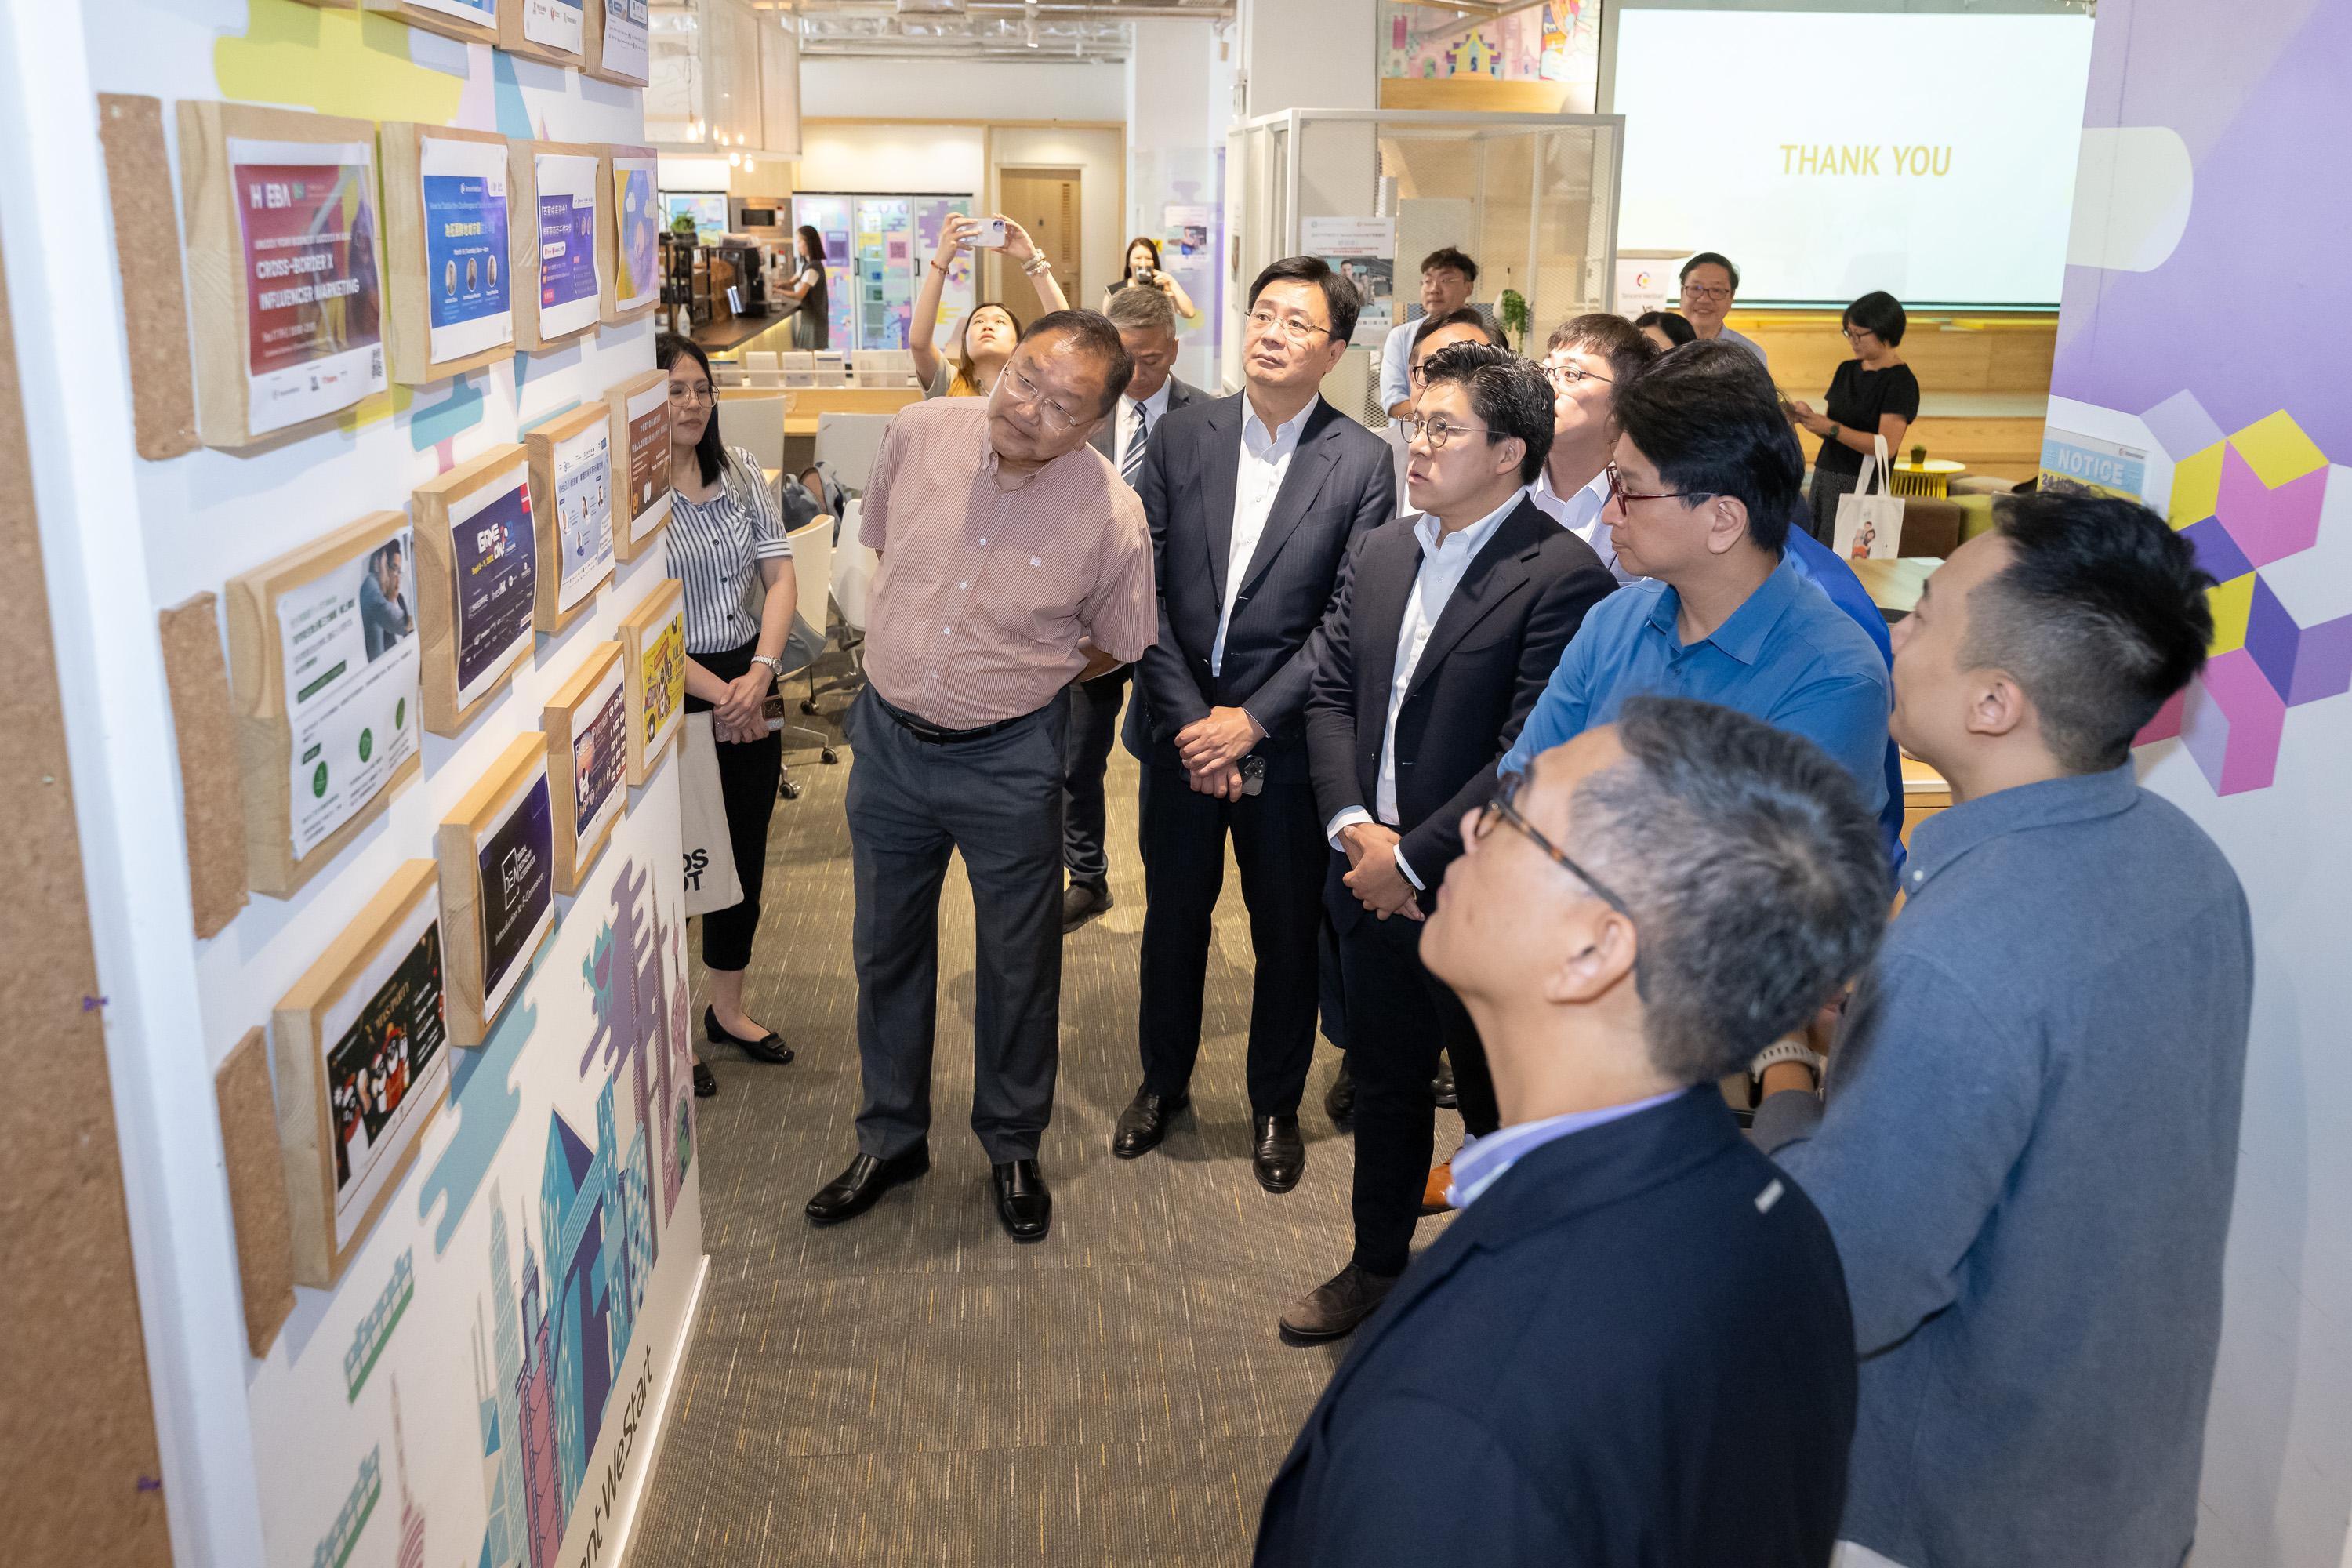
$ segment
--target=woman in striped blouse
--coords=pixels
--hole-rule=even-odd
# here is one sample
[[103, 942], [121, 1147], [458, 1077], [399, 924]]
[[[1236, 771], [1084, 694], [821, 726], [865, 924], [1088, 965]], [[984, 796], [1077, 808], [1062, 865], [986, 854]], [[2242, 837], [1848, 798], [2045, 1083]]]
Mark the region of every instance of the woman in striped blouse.
[[[667, 532], [672, 574], [683, 584], [687, 653], [687, 710], [710, 712], [731, 849], [743, 894], [740, 903], [703, 916], [702, 955], [711, 979], [705, 1035], [712, 1044], [733, 1043], [758, 1060], [788, 1064], [793, 1054], [780, 1035], [753, 1020], [743, 1006], [743, 985], [758, 921], [768, 828], [782, 776], [781, 737], [768, 729], [764, 710], [793, 621], [798, 595], [792, 554], [775, 499], [752, 452], [722, 445], [709, 361], [703, 350], [677, 333], [657, 339], [657, 363], [667, 373], [672, 426], [673, 515]], [[698, 1096], [716, 1094], [716, 1078], [698, 1057], [693, 1072]], [[756, 617], [746, 607], [755, 572], [765, 585], [764, 601]]]

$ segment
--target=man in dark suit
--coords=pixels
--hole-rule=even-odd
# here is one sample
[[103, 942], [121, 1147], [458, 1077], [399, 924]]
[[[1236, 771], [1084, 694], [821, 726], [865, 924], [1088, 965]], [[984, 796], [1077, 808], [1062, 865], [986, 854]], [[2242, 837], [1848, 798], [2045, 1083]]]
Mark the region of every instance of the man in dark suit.
[[1318, 258], [1297, 256], [1272, 263], [1252, 283], [1244, 357], [1244, 392], [1174, 411], [1150, 441], [1137, 482], [1154, 542], [1160, 635], [1140, 662], [1124, 739], [1144, 767], [1139, 811], [1148, 899], [1141, 942], [1139, 1031], [1143, 1081], [1117, 1124], [1112, 1151], [1129, 1159], [1154, 1148], [1185, 1103], [1199, 1046], [1207, 959], [1229, 833], [1251, 921], [1255, 970], [1247, 1071], [1255, 1177], [1270, 1192], [1290, 1191], [1304, 1170], [1297, 1111], [1311, 1059], [1317, 1012], [1317, 942], [1324, 849], [1303, 740], [1303, 710], [1318, 658], [1320, 629], [1351, 542], [1394, 513], [1393, 480], [1384, 441], [1318, 397], [1318, 386], [1345, 353], [1358, 311], [1358, 293]]
[[[1107, 814], [1103, 782], [1133, 666], [1116, 665], [1084, 674], [1070, 686], [1065, 788], [1065, 857], [1068, 880], [1063, 901], [1062, 928], [1066, 936], [1112, 907], [1106, 843]], [[1136, 366], [1126, 394], [1089, 443], [1116, 466], [1131, 488], [1137, 483], [1150, 440], [1167, 414], [1206, 397], [1171, 373], [1178, 348], [1173, 308], [1164, 292], [1148, 289], [1121, 289], [1112, 295], [1107, 312]]]
[[1857, 1398], [1850, 1311], [1837, 1250], [1818, 1211], [1738, 1130], [1715, 1079], [1811, 1013], [1866, 961], [1885, 921], [1885, 857], [1873, 819], [1847, 773], [1807, 740], [1732, 710], [1676, 699], [1637, 698], [1617, 721], [1547, 752], [1459, 826], [1466, 841], [1423, 934], [1426, 964], [1461, 996], [1487, 1047], [1506, 1125], [1455, 1162], [1456, 1219], [1359, 1337], [1268, 1489], [1255, 1551], [1260, 1568], [1654, 1563], [1823, 1568], [1835, 1547]]
[[1547, 457], [1552, 426], [1551, 390], [1538, 368], [1496, 347], [1461, 342], [1428, 357], [1415, 408], [1408, 489], [1419, 512], [1391, 520], [1357, 546], [1331, 617], [1306, 720], [1316, 796], [1328, 841], [1326, 899], [1338, 933], [1356, 1100], [1355, 1255], [1339, 1275], [1285, 1309], [1282, 1327], [1297, 1340], [1319, 1341], [1349, 1333], [1404, 1271], [1434, 1137], [1433, 1075], [1444, 1047], [1465, 1094], [1477, 1095], [1486, 1084], [1475, 1036], [1455, 998], [1426, 976], [1416, 951], [1425, 901], [1461, 847], [1458, 820], [1495, 790], [1494, 763], [1514, 737], [1588, 609], [1615, 586], [1590, 546], [1550, 522], [1526, 493]]

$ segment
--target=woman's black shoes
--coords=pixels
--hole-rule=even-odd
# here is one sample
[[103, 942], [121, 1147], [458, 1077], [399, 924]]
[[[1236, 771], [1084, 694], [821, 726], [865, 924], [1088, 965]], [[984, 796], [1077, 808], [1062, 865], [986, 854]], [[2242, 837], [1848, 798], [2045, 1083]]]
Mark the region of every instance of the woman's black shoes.
[[698, 1098], [706, 1099], [716, 1096], [719, 1091], [719, 1085], [713, 1071], [707, 1064], [698, 1058], [692, 1064], [692, 1083], [694, 1095]]
[[739, 1037], [725, 1030], [716, 1017], [715, 1009], [707, 1006], [705, 1019], [707, 1039], [712, 1044], [732, 1044], [755, 1059], [777, 1065], [790, 1064], [794, 1058], [794, 1054], [780, 1035], [772, 1031], [756, 1040]]

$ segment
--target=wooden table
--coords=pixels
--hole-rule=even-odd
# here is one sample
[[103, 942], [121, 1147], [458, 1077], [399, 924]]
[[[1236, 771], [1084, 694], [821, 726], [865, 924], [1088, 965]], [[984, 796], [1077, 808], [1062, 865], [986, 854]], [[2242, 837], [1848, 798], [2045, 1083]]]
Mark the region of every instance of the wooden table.
[[1948, 495], [1950, 480], [1967, 472], [1966, 465], [1951, 460], [1931, 459], [1921, 464], [1898, 460], [1891, 464], [1893, 493], [1899, 496], [1940, 498]]
[[1900, 557], [1854, 560], [1849, 563], [1869, 596], [1891, 623], [1911, 612], [1916, 606], [1928, 577], [1944, 563], [1940, 557]]

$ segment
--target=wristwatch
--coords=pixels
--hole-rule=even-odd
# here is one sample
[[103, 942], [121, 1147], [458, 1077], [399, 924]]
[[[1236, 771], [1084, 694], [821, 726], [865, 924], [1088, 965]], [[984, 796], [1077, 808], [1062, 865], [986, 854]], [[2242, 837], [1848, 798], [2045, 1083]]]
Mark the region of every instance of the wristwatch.
[[780, 656], [773, 657], [754, 655], [750, 661], [753, 665], [764, 666], [771, 671], [772, 684], [780, 686], [782, 673], [782, 661]]
[[1842, 431], [1842, 426], [1832, 420], [1826, 439], [1832, 441], [1837, 440]]
[[1786, 1037], [1767, 1047], [1751, 1060], [1748, 1069], [1752, 1082], [1760, 1094], [1761, 1079], [1767, 1068], [1780, 1062], [1796, 1062], [1807, 1066], [1811, 1072], [1817, 1091], [1824, 1078], [1825, 1058], [1798, 1039]]

